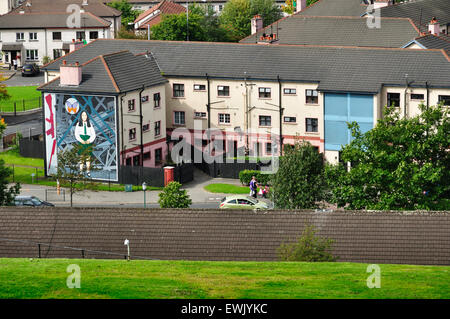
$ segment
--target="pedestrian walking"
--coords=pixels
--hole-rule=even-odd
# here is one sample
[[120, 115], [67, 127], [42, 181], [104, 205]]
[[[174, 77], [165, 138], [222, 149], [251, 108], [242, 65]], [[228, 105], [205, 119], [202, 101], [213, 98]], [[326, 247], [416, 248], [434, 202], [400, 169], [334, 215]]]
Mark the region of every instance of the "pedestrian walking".
[[250, 182], [250, 196], [254, 197], [255, 199], [257, 196], [257, 186], [258, 188], [256, 177], [254, 176], [252, 176], [252, 180]]
[[17, 70], [17, 59], [15, 59], [13, 60], [14, 70]]

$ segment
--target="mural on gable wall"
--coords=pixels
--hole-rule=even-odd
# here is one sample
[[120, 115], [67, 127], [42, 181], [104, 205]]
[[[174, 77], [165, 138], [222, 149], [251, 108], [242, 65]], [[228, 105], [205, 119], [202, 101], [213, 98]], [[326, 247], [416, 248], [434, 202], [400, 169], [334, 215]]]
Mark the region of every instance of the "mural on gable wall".
[[87, 152], [95, 158], [95, 169], [91, 169], [91, 162], [80, 163], [80, 170], [85, 170], [88, 177], [92, 179], [118, 181], [118, 159], [116, 125], [116, 111], [115, 98], [108, 96], [77, 95], [59, 94], [50, 94], [44, 93], [45, 113], [45, 122], [47, 173], [53, 176], [57, 171], [57, 160], [58, 152], [70, 149], [76, 145], [80, 145], [80, 152]]

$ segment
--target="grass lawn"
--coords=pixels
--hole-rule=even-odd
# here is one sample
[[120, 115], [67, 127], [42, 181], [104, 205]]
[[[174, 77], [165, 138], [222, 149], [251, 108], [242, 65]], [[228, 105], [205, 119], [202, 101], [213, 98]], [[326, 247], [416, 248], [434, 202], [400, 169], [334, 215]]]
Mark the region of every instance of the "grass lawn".
[[36, 90], [37, 86], [20, 86], [18, 87], [7, 87], [8, 92], [11, 97], [7, 100], [0, 101], [0, 111], [5, 112], [14, 112], [14, 102], [16, 102], [16, 111], [24, 111], [23, 106], [25, 103], [25, 110], [33, 109], [39, 107], [39, 99], [42, 93]]
[[229, 184], [220, 183], [216, 183], [214, 184], [210, 184], [204, 187], [205, 190], [212, 193], [237, 194], [249, 194], [250, 191], [248, 186], [240, 186]]
[[[366, 272], [367, 264], [347, 263], [254, 262], [202, 262], [180, 261], [128, 261], [58, 259], [0, 259], [0, 298], [138, 298], [187, 298], [191, 299], [216, 298], [273, 299], [327, 298], [450, 298], [450, 267], [398, 265], [379, 265], [381, 269], [381, 288], [369, 289], [366, 284], [367, 279], [370, 274]], [[67, 289], [66, 281], [69, 274], [65, 271], [70, 263], [79, 265], [81, 272], [81, 289]]]

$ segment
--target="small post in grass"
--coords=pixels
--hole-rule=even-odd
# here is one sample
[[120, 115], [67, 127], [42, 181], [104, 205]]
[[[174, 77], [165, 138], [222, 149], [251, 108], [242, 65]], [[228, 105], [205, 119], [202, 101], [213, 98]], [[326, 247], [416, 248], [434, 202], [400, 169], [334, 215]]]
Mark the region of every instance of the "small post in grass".
[[127, 239], [125, 239], [124, 244], [125, 245], [127, 246], [127, 261], [130, 261], [130, 251], [129, 240]]

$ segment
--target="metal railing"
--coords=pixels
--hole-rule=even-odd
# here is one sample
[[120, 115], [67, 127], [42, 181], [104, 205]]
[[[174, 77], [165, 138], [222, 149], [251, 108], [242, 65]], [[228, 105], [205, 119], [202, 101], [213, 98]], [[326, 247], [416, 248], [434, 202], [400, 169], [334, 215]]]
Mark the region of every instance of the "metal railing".
[[[129, 260], [133, 259], [148, 260], [158, 260], [158, 259], [128, 254], [117, 253], [108, 251], [93, 250], [84, 248], [78, 248], [67, 246], [63, 246], [46, 243], [36, 242], [25, 240], [20, 240], [4, 238], [0, 238], [0, 241], [27, 244], [31, 246], [32, 245], [36, 246], [37, 250], [37, 254], [38, 258], [44, 258], [42, 252], [42, 248], [43, 246], [51, 248], [55, 248], [64, 249], [75, 251], [79, 251], [81, 255], [81, 258], [85, 259], [88, 253], [100, 255], [113, 256], [120, 256], [122, 260], [122, 257]], [[30, 255], [25, 258], [32, 258]]]

